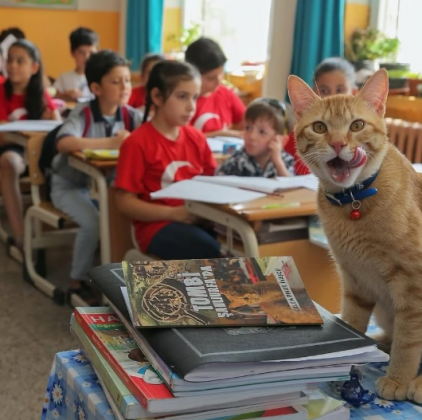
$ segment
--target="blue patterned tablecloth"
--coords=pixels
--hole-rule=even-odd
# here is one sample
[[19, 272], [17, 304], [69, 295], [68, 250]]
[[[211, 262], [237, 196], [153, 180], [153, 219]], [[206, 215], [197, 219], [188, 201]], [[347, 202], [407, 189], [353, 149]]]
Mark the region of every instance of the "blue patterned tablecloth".
[[46, 391], [42, 413], [41, 420], [116, 420], [96, 375], [90, 363], [78, 349], [71, 351], [67, 351], [56, 354], [50, 374]]
[[[41, 420], [115, 420], [114, 416], [95, 373], [89, 362], [79, 350], [58, 353], [55, 357], [49, 379], [42, 413]], [[376, 397], [372, 402], [357, 409], [349, 406], [352, 420], [422, 420], [422, 407], [408, 402], [394, 402], [386, 401]], [[387, 364], [382, 363], [368, 365], [361, 369], [363, 376], [363, 386], [372, 393], [376, 392], [375, 383], [379, 377], [384, 376], [387, 368]], [[339, 388], [334, 384], [321, 386], [321, 388], [333, 396], [339, 395]], [[377, 327], [372, 323], [369, 328], [369, 333], [376, 332]]]

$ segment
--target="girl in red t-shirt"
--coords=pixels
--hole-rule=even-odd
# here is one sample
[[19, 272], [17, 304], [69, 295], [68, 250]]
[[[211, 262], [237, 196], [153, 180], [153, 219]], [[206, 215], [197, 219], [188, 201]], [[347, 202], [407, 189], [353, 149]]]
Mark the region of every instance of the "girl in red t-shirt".
[[[220, 245], [213, 235], [200, 224], [200, 220], [186, 210], [182, 200], [171, 199], [151, 200], [151, 194], [175, 182], [190, 179], [197, 175], [213, 175], [217, 166], [205, 137], [199, 130], [187, 125], [195, 112], [196, 101], [200, 91], [200, 76], [191, 65], [174, 61], [164, 61], [155, 65], [151, 73], [147, 86], [146, 107], [143, 124], [130, 135], [121, 146], [115, 184], [117, 191], [116, 205], [125, 216], [133, 220], [137, 240], [142, 251], [163, 259], [215, 258], [220, 256]], [[152, 120], [147, 122], [151, 105], [157, 110]]]
[[[0, 84], [0, 121], [10, 121], [26, 119], [60, 119], [60, 116], [48, 94], [44, 91], [42, 66], [39, 51], [31, 42], [22, 39], [17, 41], [9, 48], [6, 66], [8, 77], [4, 83]], [[6, 211], [13, 233], [14, 242], [18, 248], [22, 250], [23, 232], [23, 214], [22, 203], [19, 186], [19, 177], [25, 172], [25, 164], [23, 158], [23, 148], [14, 144], [7, 143], [4, 137], [0, 135], [0, 175], [1, 191]]]
[[140, 108], [143, 110], [145, 106], [146, 86], [151, 72], [153, 67], [159, 62], [163, 61], [164, 59], [163, 55], [157, 54], [152, 53], [150, 54], [146, 54], [143, 59], [141, 65], [140, 82], [141, 82], [140, 86], [133, 88], [128, 104], [135, 108]]

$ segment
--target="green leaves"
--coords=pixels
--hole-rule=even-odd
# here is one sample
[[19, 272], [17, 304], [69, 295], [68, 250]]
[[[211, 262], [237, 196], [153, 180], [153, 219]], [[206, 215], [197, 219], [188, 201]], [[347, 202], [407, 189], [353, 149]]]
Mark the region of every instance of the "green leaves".
[[398, 38], [389, 38], [379, 31], [371, 28], [361, 30], [356, 30], [353, 34], [350, 42], [345, 45], [345, 55], [348, 60], [354, 62], [366, 60], [373, 60], [381, 58], [388, 58], [394, 62], [400, 43]]

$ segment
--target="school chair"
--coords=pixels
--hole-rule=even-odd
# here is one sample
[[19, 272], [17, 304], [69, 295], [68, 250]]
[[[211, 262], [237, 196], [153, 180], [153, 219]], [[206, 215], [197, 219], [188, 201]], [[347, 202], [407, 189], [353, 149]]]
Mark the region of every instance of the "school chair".
[[[39, 167], [39, 159], [43, 143], [45, 139], [45, 135], [35, 135], [28, 140], [28, 147], [29, 173], [31, 184], [31, 195], [33, 204], [27, 210], [25, 216], [24, 243], [24, 256], [25, 260], [24, 271], [24, 279], [29, 282], [54, 300], [58, 305], [63, 305], [66, 300], [66, 293], [58, 287], [49, 282], [41, 273], [37, 272], [33, 256], [34, 252], [38, 250], [45, 250], [48, 248], [56, 248], [59, 246], [72, 245], [74, 241], [77, 227], [67, 215], [56, 209], [52, 203], [46, 199], [46, 180], [42, 172]], [[73, 306], [88, 306], [85, 302], [76, 295], [72, 295], [71, 302]]]
[[140, 249], [137, 241], [135, 235], [135, 231], [133, 225], [131, 227], [131, 235], [132, 243], [134, 247], [126, 252], [124, 256], [124, 261], [150, 261], [157, 260], [157, 258], [147, 254], [144, 254]]
[[[23, 263], [22, 255], [21, 254], [14, 245], [13, 237], [6, 231], [0, 220], [0, 239], [6, 246], [6, 250], [9, 257], [11, 257], [20, 263]], [[20, 187], [22, 198], [24, 208], [28, 207], [32, 202], [30, 191], [30, 181], [29, 176], [24, 176], [20, 178]], [[3, 199], [0, 194], [0, 207], [4, 207]]]
[[389, 141], [396, 146], [400, 152], [401, 152], [409, 159], [411, 163], [422, 163], [422, 124], [418, 123], [410, 122], [397, 119], [386, 118], [385, 121], [387, 126]]

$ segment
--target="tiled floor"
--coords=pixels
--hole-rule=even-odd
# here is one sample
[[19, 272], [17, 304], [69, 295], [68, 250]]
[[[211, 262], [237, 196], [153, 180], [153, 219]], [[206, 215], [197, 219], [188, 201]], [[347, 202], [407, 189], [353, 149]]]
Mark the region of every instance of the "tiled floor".
[[[40, 419], [47, 378], [55, 353], [63, 350], [77, 348], [76, 342], [70, 334], [69, 329], [69, 322], [72, 309], [68, 306], [59, 307], [50, 299], [29, 284], [22, 281], [22, 266], [9, 259], [6, 255], [4, 244], [0, 243], [0, 377], [0, 419], [33, 420]], [[50, 277], [65, 286], [68, 278], [71, 253], [70, 249], [48, 251], [47, 262]]]

